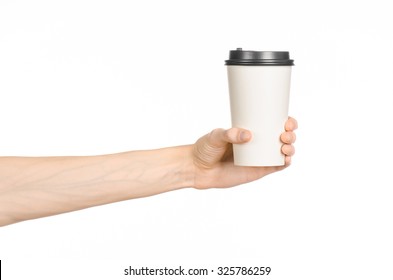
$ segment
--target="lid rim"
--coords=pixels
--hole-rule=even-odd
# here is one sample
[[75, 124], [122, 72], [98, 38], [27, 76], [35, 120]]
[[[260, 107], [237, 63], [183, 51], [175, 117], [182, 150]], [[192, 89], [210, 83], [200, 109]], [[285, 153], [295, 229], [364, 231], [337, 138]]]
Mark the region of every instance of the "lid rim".
[[238, 60], [226, 60], [225, 63], [225, 65], [251, 65], [249, 66], [256, 65], [254, 66], [263, 65], [271, 65], [290, 66], [294, 66], [294, 62], [293, 60], [279, 61], [264, 61]]
[[243, 50], [242, 48], [238, 48], [235, 50], [230, 50], [229, 59], [225, 61], [225, 65], [246, 65], [250, 66], [255, 65], [262, 65], [276, 66], [274, 65], [283, 66], [294, 66], [294, 60], [290, 58], [289, 51], [257, 51]]

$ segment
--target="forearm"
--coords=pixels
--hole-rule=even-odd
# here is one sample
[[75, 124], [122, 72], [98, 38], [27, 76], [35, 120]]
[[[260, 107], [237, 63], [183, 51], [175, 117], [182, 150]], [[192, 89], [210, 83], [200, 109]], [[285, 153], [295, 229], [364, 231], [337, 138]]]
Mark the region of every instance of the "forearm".
[[180, 146], [156, 150], [128, 152], [108, 155], [79, 157], [46, 157], [42, 158], [10, 157], [0, 158], [0, 226], [20, 221], [52, 215], [128, 199], [148, 196], [185, 187], [192, 186], [193, 182], [192, 168], [190, 161], [191, 146]]

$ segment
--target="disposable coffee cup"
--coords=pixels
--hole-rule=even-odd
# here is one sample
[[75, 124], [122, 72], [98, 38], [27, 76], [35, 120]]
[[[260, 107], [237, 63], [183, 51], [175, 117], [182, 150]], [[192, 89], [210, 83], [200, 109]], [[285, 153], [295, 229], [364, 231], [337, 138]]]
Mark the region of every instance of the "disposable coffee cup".
[[234, 164], [240, 166], [280, 166], [285, 165], [285, 157], [280, 150], [283, 144], [280, 140], [280, 136], [285, 130], [285, 123], [288, 118], [289, 96], [290, 91], [291, 69], [294, 64], [288, 52], [284, 51], [252, 51], [239, 49], [230, 51], [229, 59], [224, 62], [227, 66], [231, 114], [232, 126], [247, 129], [252, 132], [252, 139], [248, 142], [244, 144], [233, 144], [234, 160]]

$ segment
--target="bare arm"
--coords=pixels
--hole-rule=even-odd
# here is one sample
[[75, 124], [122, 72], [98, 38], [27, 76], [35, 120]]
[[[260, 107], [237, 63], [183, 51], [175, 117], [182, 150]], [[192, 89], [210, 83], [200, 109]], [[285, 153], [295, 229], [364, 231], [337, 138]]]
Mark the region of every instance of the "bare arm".
[[296, 120], [290, 118], [281, 137], [283, 143], [282, 151], [286, 156], [286, 166], [278, 167], [239, 167], [233, 165], [233, 157], [231, 151], [231, 143], [244, 143], [250, 140], [251, 136], [250, 132], [237, 128], [227, 130], [217, 129], [199, 139], [195, 144], [154, 150], [128, 152], [115, 154], [96, 156], [68, 157], [0, 157], [0, 226], [6, 225], [26, 220], [58, 214], [129, 199], [149, 196], [186, 187], [194, 187], [200, 189], [216, 187], [225, 188], [253, 181], [273, 172], [281, 170], [287, 167], [294, 152], [292, 144], [296, 140], [293, 131], [297, 126]]
[[24, 220], [47, 216], [128, 199], [148, 196], [193, 185], [190, 166], [187, 167], [187, 156], [190, 152], [190, 146], [181, 146], [156, 150], [127, 152], [116, 154], [97, 156], [73, 157], [6, 157], [0, 158], [0, 226]]

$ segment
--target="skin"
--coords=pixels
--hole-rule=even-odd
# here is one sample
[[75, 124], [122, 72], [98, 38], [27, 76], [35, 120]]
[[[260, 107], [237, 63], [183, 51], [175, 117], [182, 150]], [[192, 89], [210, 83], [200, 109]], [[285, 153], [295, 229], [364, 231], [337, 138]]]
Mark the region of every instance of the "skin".
[[0, 157], [0, 227], [22, 221], [54, 215], [100, 205], [136, 198], [144, 197], [183, 188], [192, 187], [197, 189], [220, 188], [226, 188], [254, 181], [274, 172], [282, 170], [288, 167], [295, 152], [293, 145], [297, 137], [293, 131], [298, 127], [295, 119], [289, 118], [285, 125], [285, 132], [281, 134], [282, 152], [285, 156], [285, 165], [277, 167], [240, 167], [233, 164], [232, 144], [241, 144], [250, 141], [252, 137], [251, 132], [240, 128], [222, 129], [216, 129], [199, 139], [195, 144], [189, 145], [142, 151], [133, 151], [108, 155], [73, 157]]

